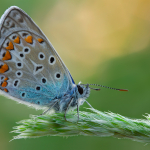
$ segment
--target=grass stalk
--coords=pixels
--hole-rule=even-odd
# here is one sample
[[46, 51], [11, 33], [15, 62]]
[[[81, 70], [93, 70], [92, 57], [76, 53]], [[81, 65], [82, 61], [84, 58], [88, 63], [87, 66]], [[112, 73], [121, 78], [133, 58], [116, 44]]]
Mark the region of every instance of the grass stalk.
[[81, 111], [79, 112], [80, 118], [79, 116], [79, 120], [77, 123], [77, 115], [76, 111], [68, 112], [67, 115], [67, 121], [65, 121], [63, 113], [54, 113], [50, 115], [44, 115], [36, 117], [32, 115], [30, 119], [23, 120], [17, 123], [19, 125], [15, 127], [14, 127], [12, 132], [19, 134], [12, 139], [12, 140], [16, 139], [29, 138], [33, 138], [50, 135], [51, 136], [75, 136], [80, 135], [87, 136], [91, 136], [106, 137], [111, 136], [119, 138], [127, 138], [132, 140], [146, 143], [150, 143], [150, 115], [144, 116], [147, 118], [145, 119], [130, 119], [121, 115], [110, 112], [102, 112], [92, 108], [90, 108], [90, 112]]

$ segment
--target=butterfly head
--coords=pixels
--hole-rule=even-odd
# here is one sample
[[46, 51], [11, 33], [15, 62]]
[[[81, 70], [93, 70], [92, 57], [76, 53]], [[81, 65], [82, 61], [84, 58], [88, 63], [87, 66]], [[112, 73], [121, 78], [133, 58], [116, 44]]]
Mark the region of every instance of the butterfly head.
[[77, 86], [77, 90], [78, 98], [80, 98], [84, 99], [88, 98], [90, 93], [90, 89], [88, 84], [85, 86], [80, 84], [80, 81], [79, 84]]

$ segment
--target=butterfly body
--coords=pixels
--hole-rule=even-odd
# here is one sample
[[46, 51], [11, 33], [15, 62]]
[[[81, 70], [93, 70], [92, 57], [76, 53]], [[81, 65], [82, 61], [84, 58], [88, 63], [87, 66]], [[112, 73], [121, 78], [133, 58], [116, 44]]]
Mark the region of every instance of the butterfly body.
[[55, 110], [60, 112], [65, 111], [69, 109], [74, 109], [83, 104], [85, 99], [89, 96], [90, 90], [89, 86], [76, 85], [70, 73], [50, 42], [48, 40], [41, 30], [25, 12], [16, 6], [12, 6], [7, 10], [1, 18], [0, 23], [0, 85], [1, 92], [5, 95], [10, 97], [20, 103], [23, 103], [29, 106], [34, 106], [40, 109], [47, 107], [51, 107]]

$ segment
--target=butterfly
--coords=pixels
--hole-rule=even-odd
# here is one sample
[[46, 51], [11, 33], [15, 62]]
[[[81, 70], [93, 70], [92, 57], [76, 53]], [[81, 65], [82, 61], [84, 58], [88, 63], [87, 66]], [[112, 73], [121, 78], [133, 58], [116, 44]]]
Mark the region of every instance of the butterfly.
[[[78, 116], [79, 120], [79, 106], [86, 102], [91, 108], [91, 105], [85, 99], [89, 97], [90, 89], [95, 89], [88, 86], [97, 84], [75, 84], [75, 83], [69, 71], [65, 65], [52, 45], [41, 30], [27, 14], [21, 9], [15, 6], [11, 6], [11, 7], [7, 9], [0, 19], [0, 85], [1, 93], [10, 98], [21, 103], [40, 109], [48, 108], [43, 114], [47, 112], [51, 109], [53, 109], [57, 112], [65, 112], [65, 120], [66, 118], [66, 113], [69, 109], [73, 109], [77, 108]], [[115, 89], [118, 90], [123, 91], [123, 89]]]

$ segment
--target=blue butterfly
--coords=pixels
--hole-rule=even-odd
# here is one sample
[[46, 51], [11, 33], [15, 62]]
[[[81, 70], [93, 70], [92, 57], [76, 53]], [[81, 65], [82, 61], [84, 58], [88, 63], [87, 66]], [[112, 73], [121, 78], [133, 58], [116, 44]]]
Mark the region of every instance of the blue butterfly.
[[[89, 84], [82, 84], [80, 83], [76, 85], [69, 71], [57, 53], [52, 45], [41, 30], [27, 14], [22, 10], [16, 6], [12, 6], [7, 10], [5, 12], [1, 18], [0, 23], [0, 81], [1, 85], [0, 88], [3, 94], [20, 103], [35, 107], [39, 109], [43, 109], [48, 108], [43, 114], [47, 112], [51, 109], [53, 109], [57, 112], [65, 112], [65, 120], [66, 118], [66, 113], [69, 109], [73, 109], [77, 108], [77, 113], [79, 110], [79, 106], [86, 102], [91, 106], [85, 99], [89, 97], [90, 91]], [[79, 112], [78, 116], [79, 119]]]

